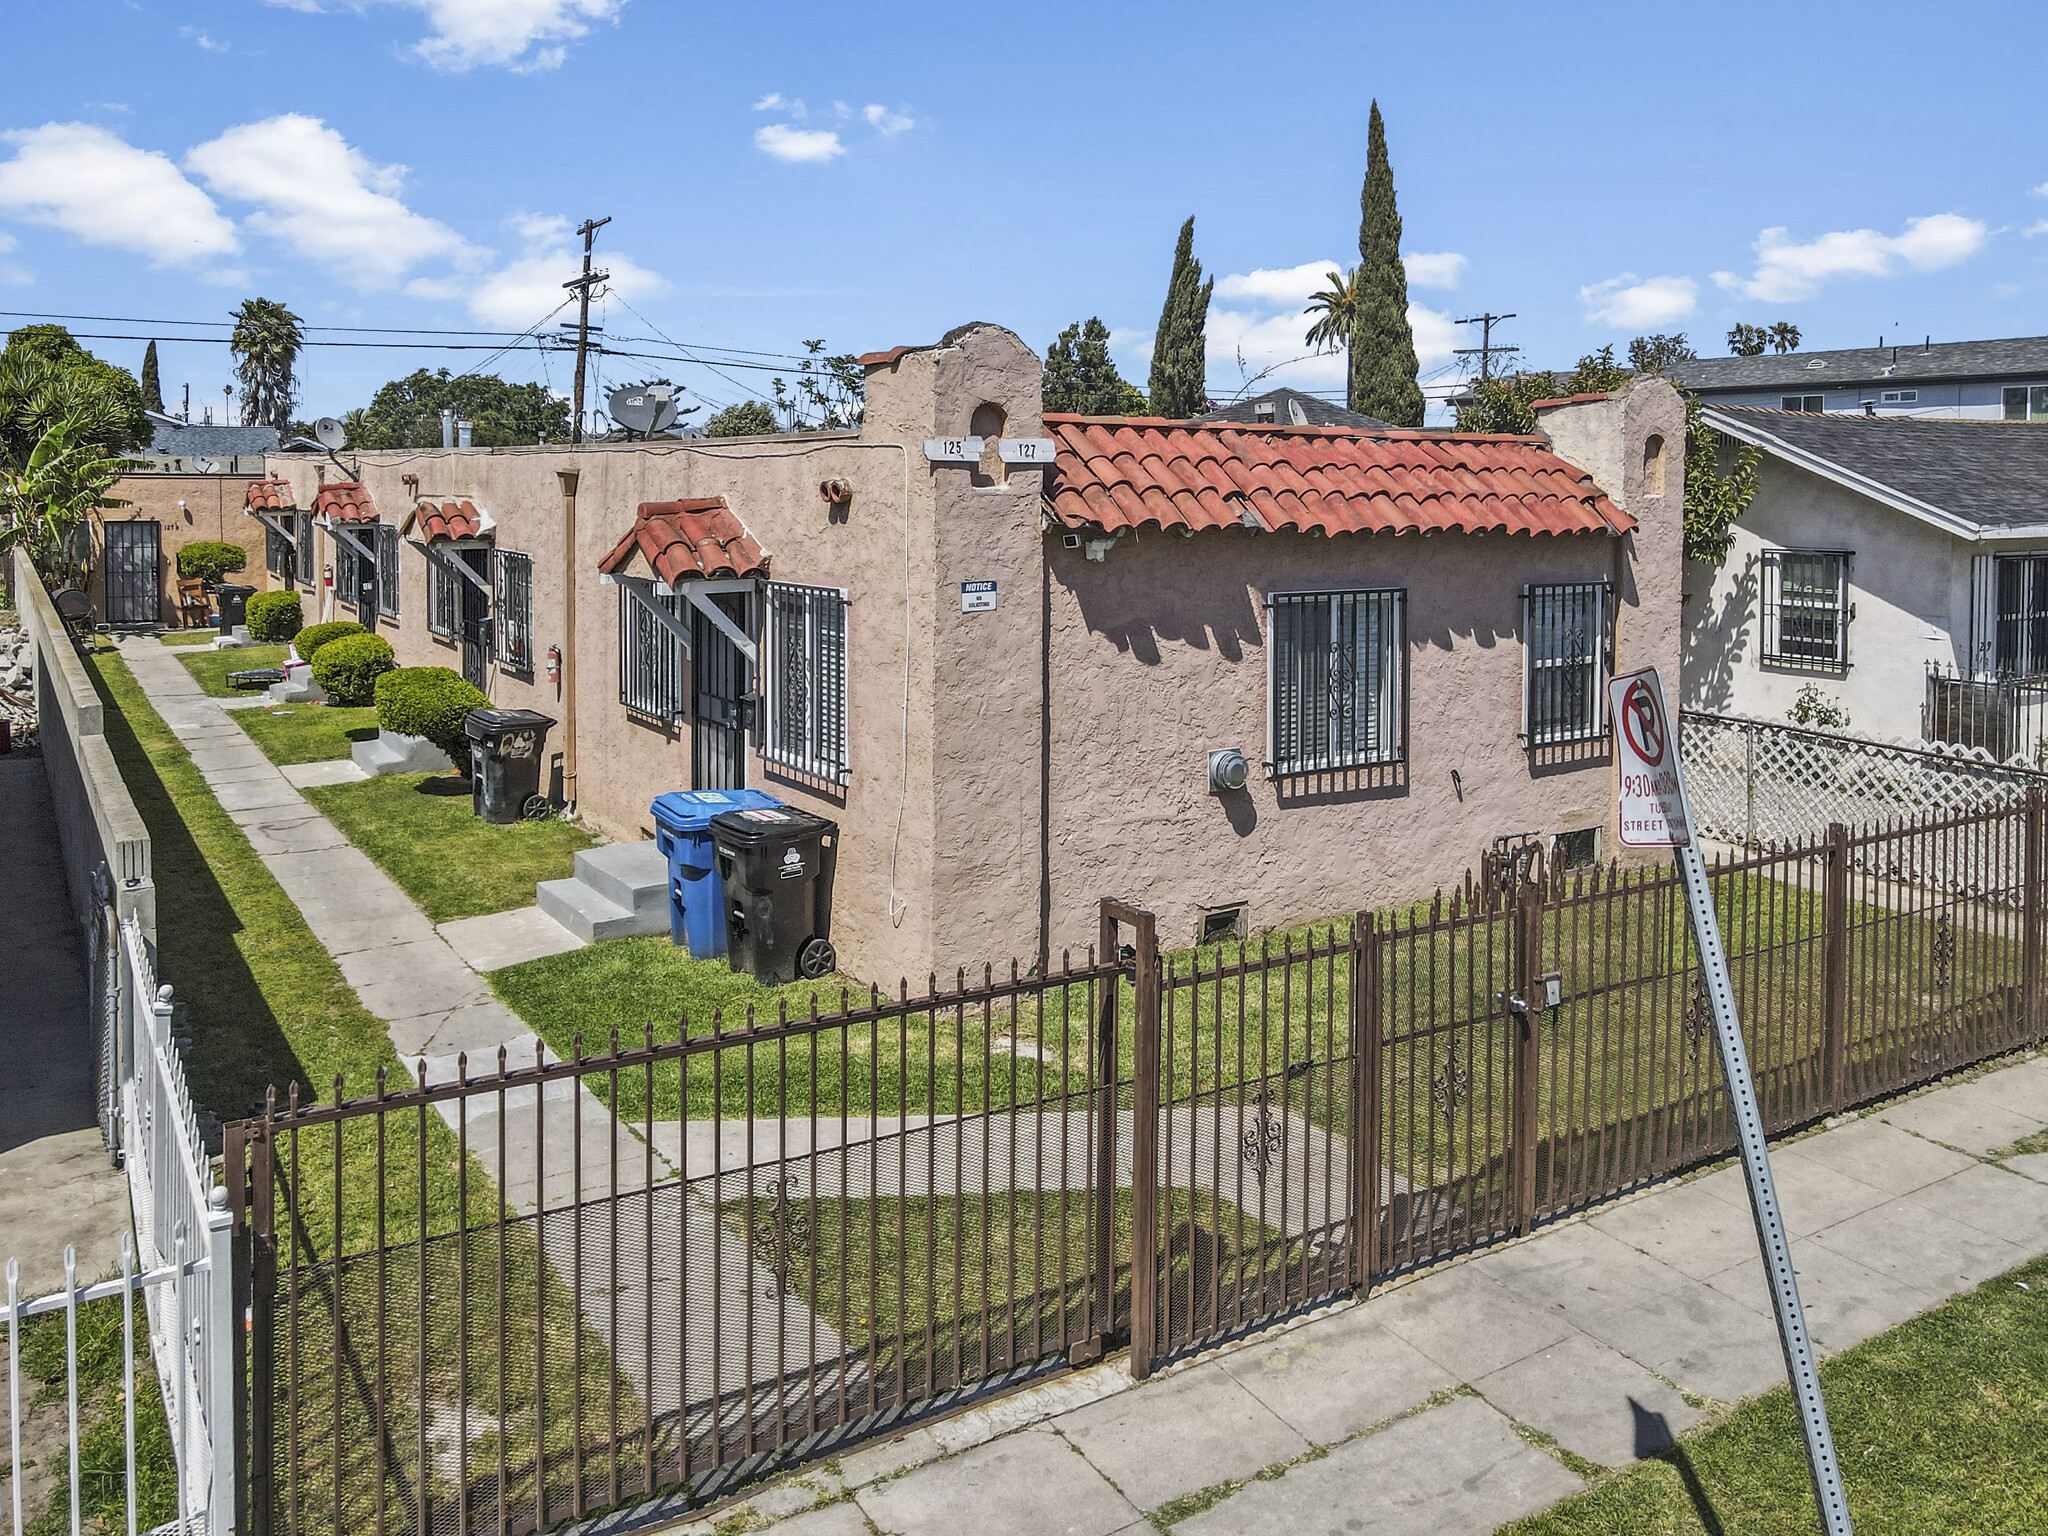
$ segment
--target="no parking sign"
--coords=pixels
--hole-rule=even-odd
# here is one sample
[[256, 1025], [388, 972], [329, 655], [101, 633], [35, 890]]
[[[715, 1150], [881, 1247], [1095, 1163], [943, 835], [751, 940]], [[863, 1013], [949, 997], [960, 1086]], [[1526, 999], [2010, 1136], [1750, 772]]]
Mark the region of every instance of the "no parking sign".
[[1633, 847], [1684, 847], [1690, 844], [1687, 810], [1675, 734], [1657, 673], [1652, 668], [1614, 678], [1610, 683], [1610, 713], [1615, 722], [1619, 779], [1619, 838], [1623, 845]]

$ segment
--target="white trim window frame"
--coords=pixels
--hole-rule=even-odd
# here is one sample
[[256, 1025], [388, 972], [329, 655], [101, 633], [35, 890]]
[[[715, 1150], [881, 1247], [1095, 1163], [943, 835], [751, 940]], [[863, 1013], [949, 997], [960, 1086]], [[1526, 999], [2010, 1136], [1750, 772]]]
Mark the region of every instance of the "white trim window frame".
[[1522, 740], [1531, 748], [1599, 739], [1606, 734], [1605, 697], [1609, 668], [1608, 627], [1611, 591], [1607, 582], [1528, 584], [1522, 591], [1524, 672]]
[[1850, 552], [1826, 550], [1768, 550], [1763, 553], [1758, 657], [1762, 665], [1840, 675], [1849, 668], [1849, 628], [1855, 612], [1849, 596]]
[[767, 581], [761, 633], [763, 706], [760, 712], [757, 745], [765, 760], [812, 779], [839, 785], [849, 782], [847, 658], [849, 594], [844, 589]]
[[1268, 593], [1266, 773], [1272, 778], [1399, 764], [1406, 759], [1407, 652], [1405, 642], [1405, 588], [1376, 588]]

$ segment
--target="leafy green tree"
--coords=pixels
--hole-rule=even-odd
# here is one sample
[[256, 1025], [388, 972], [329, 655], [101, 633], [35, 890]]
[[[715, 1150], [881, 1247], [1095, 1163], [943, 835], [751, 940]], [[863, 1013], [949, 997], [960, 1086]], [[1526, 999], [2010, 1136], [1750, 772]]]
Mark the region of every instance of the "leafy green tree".
[[754, 400], [729, 406], [707, 419], [702, 430], [705, 436], [718, 437], [770, 434], [781, 430], [773, 408], [765, 402]]
[[1108, 329], [1097, 316], [1084, 321], [1071, 324], [1061, 332], [1046, 354], [1042, 388], [1043, 409], [1095, 416], [1124, 416], [1148, 414], [1146, 395], [1121, 377], [1108, 353]]
[[1581, 357], [1574, 372], [1563, 376], [1547, 371], [1524, 372], [1488, 380], [1474, 387], [1473, 402], [1459, 409], [1456, 429], [1462, 432], [1529, 434], [1538, 428], [1533, 406], [1538, 401], [1585, 393], [1607, 393], [1624, 385], [1632, 375], [1629, 370], [1615, 363], [1611, 345]]
[[441, 412], [445, 408], [473, 423], [472, 443], [492, 447], [568, 441], [570, 434], [569, 405], [539, 383], [512, 384], [494, 375], [460, 374], [423, 368], [381, 387], [368, 407], [351, 413], [343, 420], [350, 446], [361, 449], [434, 448], [442, 443]]
[[1732, 527], [1756, 494], [1761, 453], [1754, 445], [1729, 445], [1732, 458], [1725, 472], [1722, 466], [1722, 439], [1704, 423], [1700, 398], [1688, 392], [1684, 395], [1686, 411], [1683, 554], [1688, 559], [1716, 565], [1725, 559], [1733, 542]]
[[1380, 110], [1374, 100], [1370, 115], [1367, 171], [1361, 193], [1360, 264], [1355, 277], [1355, 307], [1350, 334], [1349, 408], [1400, 426], [1421, 427], [1424, 417], [1424, 399], [1417, 380], [1418, 364], [1407, 314], [1407, 282], [1400, 254], [1402, 227]]
[[146, 409], [160, 413], [164, 410], [160, 382], [157, 343], [152, 339], [147, 346], [142, 366], [140, 385], [143, 404]]
[[236, 373], [242, 387], [241, 410], [245, 423], [271, 426], [283, 434], [289, 429], [298, 392], [295, 365], [304, 343], [302, 320], [279, 302], [254, 297], [244, 302], [234, 314], [235, 324], [230, 345], [237, 362]]
[[23, 544], [46, 577], [57, 583], [78, 582], [83, 574], [75, 531], [90, 524], [100, 511], [129, 504], [107, 494], [122, 475], [147, 464], [105, 452], [100, 445], [81, 436], [79, 420], [67, 417], [45, 429], [19, 465], [0, 469], [0, 558], [5, 558], [16, 544]]
[[1667, 334], [1661, 333], [1633, 338], [1629, 344], [1629, 362], [1634, 371], [1646, 373], [1663, 373], [1676, 363], [1697, 360], [1697, 355], [1683, 332]]
[[142, 393], [133, 376], [83, 349], [61, 325], [36, 325], [15, 330], [0, 357], [0, 464], [21, 470], [47, 433], [60, 423], [68, 423], [68, 440], [73, 446], [95, 448], [102, 456], [117, 457], [149, 443], [154, 431], [143, 410]]
[[1809, 682], [1800, 689], [1786, 717], [1795, 724], [1819, 730], [1834, 730], [1847, 729], [1852, 722], [1839, 700], [1823, 693], [1817, 684]]
[[806, 355], [799, 363], [793, 384], [778, 376], [772, 382], [774, 400], [793, 431], [858, 429], [865, 415], [865, 373], [854, 354], [825, 355], [825, 340], [805, 340]]
[[1727, 342], [1731, 355], [1749, 357], [1762, 355], [1768, 344], [1769, 336], [1764, 327], [1738, 322], [1727, 334]]
[[1769, 339], [1776, 352], [1782, 354], [1798, 350], [1802, 337], [1799, 328], [1793, 324], [1781, 321], [1773, 324], [1769, 329]]
[[1207, 407], [1205, 321], [1214, 280], [1203, 281], [1201, 265], [1192, 254], [1194, 218], [1190, 216], [1182, 227], [1176, 246], [1172, 272], [1157, 331], [1149, 381], [1151, 413], [1164, 418], [1183, 419], [1202, 413]]

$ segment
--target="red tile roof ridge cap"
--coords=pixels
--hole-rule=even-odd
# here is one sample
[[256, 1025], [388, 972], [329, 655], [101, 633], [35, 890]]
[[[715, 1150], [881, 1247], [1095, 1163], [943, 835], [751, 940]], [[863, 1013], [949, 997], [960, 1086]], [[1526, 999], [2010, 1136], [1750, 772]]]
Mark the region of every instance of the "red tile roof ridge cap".
[[864, 368], [882, 366], [894, 363], [902, 357], [912, 352], [932, 349], [937, 344], [904, 344], [885, 350], [863, 354], [855, 359], [855, 364]]
[[1574, 404], [1611, 399], [1620, 391], [1607, 391], [1603, 392], [1582, 392], [1567, 396], [1542, 399], [1531, 403], [1531, 410], [1537, 411]]
[[732, 511], [730, 504], [723, 494], [708, 497], [688, 498], [664, 501], [645, 501], [638, 504], [636, 511], [636, 521], [658, 516], [682, 513], [721, 510]]
[[1123, 427], [1200, 432], [1269, 434], [1346, 439], [1522, 443], [1548, 447], [1550, 441], [1544, 434], [1463, 433], [1443, 428], [1366, 428], [1285, 423], [1199, 422], [1178, 418], [1095, 416], [1061, 412], [1045, 412], [1041, 418], [1046, 425]]

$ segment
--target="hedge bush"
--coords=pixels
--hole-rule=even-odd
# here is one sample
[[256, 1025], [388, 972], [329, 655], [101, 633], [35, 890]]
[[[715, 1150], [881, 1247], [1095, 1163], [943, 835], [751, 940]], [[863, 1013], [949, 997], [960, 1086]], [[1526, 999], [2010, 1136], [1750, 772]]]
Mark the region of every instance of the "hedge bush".
[[314, 677], [334, 704], [360, 707], [373, 701], [376, 679], [394, 669], [393, 647], [380, 636], [364, 633], [333, 640], [321, 647], [310, 665]]
[[246, 607], [246, 620], [252, 639], [267, 643], [281, 643], [291, 641], [304, 627], [300, 596], [297, 592], [280, 591], [260, 593], [249, 598]]
[[369, 633], [364, 625], [353, 621], [333, 621], [306, 627], [298, 632], [293, 642], [299, 658], [310, 663], [319, 649], [332, 641], [352, 635]]
[[201, 580], [208, 590], [215, 588], [225, 574], [243, 571], [248, 557], [242, 548], [234, 544], [217, 541], [197, 541], [177, 551], [176, 566], [180, 578]]
[[396, 733], [424, 737], [445, 752], [458, 767], [466, 769], [469, 757], [463, 722], [470, 711], [490, 706], [488, 698], [458, 673], [446, 667], [415, 667], [389, 671], [375, 680], [375, 699], [379, 727]]

